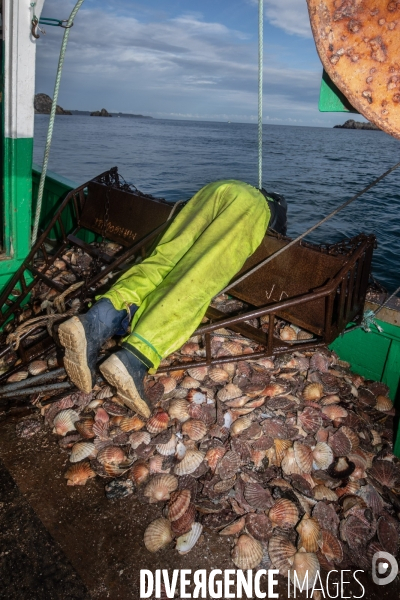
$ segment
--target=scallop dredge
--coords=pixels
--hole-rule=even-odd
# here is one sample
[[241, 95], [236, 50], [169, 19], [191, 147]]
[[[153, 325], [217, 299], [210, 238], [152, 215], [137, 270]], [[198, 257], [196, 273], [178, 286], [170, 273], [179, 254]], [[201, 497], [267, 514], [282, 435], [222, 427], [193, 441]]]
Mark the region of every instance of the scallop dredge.
[[[400, 462], [392, 453], [394, 409], [386, 386], [350, 372], [350, 366], [325, 347], [312, 351], [294, 345], [292, 352], [274, 357], [251, 359], [260, 348], [256, 342], [223, 328], [213, 332], [211, 342], [214, 357], [248, 355], [248, 359], [213, 365], [178, 369], [147, 376], [146, 387], [153, 409], [149, 420], [129, 410], [100, 376], [91, 394], [68, 390], [53, 398], [35, 395], [30, 397], [69, 456], [71, 464], [65, 473], [66, 485], [84, 485], [94, 476], [104, 477], [107, 498], [119, 498], [135, 494], [141, 502], [159, 504], [160, 517], [147, 526], [143, 541], [147, 550], [154, 553], [173, 543], [178, 553], [186, 555], [209, 529], [232, 540], [232, 561], [238, 569], [277, 568], [284, 575], [295, 570], [300, 578], [307, 569], [310, 588], [319, 569], [371, 569], [372, 556], [379, 550], [398, 555], [400, 535]], [[58, 368], [55, 350], [19, 369], [11, 355], [1, 369], [12, 369], [8, 384]], [[32, 318], [39, 309], [50, 313], [58, 295], [42, 284], [33, 290], [32, 300], [20, 317]], [[163, 360], [161, 367], [205, 357], [203, 339], [198, 336], [187, 341], [178, 352]], [[279, 319], [273, 335], [286, 340], [306, 340], [313, 335]], [[224, 313], [240, 309], [241, 302], [220, 294], [212, 305]], [[39, 422], [33, 418], [20, 420], [16, 433], [22, 437], [36, 434]], [[84, 256], [65, 255], [63, 261], [74, 260], [77, 271], [87, 268]], [[251, 321], [252, 326], [268, 330], [268, 317]], [[76, 298], [65, 307], [71, 312], [79, 310], [81, 301]], [[119, 342], [111, 339], [103, 348], [104, 354]], [[59, 262], [55, 276], [62, 277], [63, 265]], [[115, 251], [116, 244], [110, 244], [110, 253]]]

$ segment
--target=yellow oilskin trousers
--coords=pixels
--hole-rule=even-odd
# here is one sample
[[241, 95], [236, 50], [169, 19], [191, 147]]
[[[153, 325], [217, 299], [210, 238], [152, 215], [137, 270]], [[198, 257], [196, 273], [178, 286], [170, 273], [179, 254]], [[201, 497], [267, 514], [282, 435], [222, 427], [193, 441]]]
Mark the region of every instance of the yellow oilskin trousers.
[[254, 186], [235, 180], [225, 180], [208, 184], [196, 193], [176, 217], [163, 236], [153, 253], [141, 263], [129, 269], [103, 297], [109, 299], [117, 310], [122, 310], [135, 303], [139, 308], [132, 319], [131, 334], [124, 339], [123, 346], [140, 358], [154, 372], [162, 359], [181, 347], [199, 325], [213, 297], [226, 286], [260, 244], [266, 232], [270, 217], [270, 210], [264, 197]]

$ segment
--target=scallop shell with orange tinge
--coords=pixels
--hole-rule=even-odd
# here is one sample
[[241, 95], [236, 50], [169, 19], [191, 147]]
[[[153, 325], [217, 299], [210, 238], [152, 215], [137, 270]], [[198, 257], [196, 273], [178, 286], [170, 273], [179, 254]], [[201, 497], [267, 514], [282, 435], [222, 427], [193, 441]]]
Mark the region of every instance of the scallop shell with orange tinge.
[[264, 388], [260, 394], [261, 395], [269, 397], [273, 397], [286, 393], [287, 389], [287, 388], [277, 383], [272, 383], [270, 384], [269, 384]]
[[207, 431], [207, 427], [204, 422], [198, 419], [191, 419], [182, 424], [182, 432], [186, 435], [191, 439], [197, 441], [201, 440], [205, 435]]
[[89, 462], [81, 462], [71, 466], [66, 472], [64, 476], [67, 480], [67, 485], [71, 486], [80, 485], [85, 485], [88, 479], [96, 476], [96, 474], [91, 468]]
[[294, 452], [296, 460], [302, 472], [310, 474], [312, 470], [313, 460], [313, 456], [312, 449], [308, 446], [297, 441], [294, 441]]
[[204, 453], [199, 451], [195, 449], [189, 449], [180, 463], [177, 464], [174, 469], [175, 474], [179, 476], [187, 475], [192, 473], [199, 467], [202, 462], [204, 458]]
[[47, 370], [48, 366], [46, 361], [42, 360], [38, 360], [31, 362], [28, 366], [28, 371], [31, 375], [35, 376], [45, 372]]
[[279, 334], [281, 339], [285, 341], [292, 341], [297, 339], [297, 334], [295, 330], [290, 326], [286, 326], [281, 329]]
[[292, 568], [290, 570], [290, 578], [293, 584], [301, 589], [310, 589], [314, 587], [314, 583], [319, 572], [320, 567], [318, 559], [315, 553], [305, 552], [296, 552], [293, 558]]
[[232, 523], [227, 526], [219, 532], [219, 535], [224, 536], [228, 536], [235, 535], [241, 532], [243, 529], [245, 525], [245, 517], [241, 517]]
[[321, 529], [319, 524], [317, 520], [305, 514], [299, 524], [297, 525], [296, 530], [300, 537], [299, 547], [303, 547], [307, 552], [315, 552], [318, 550], [319, 544], [321, 537]]
[[332, 502], [337, 501], [337, 496], [334, 491], [328, 488], [324, 485], [322, 484], [318, 484], [320, 485], [316, 485], [313, 489], [313, 494], [315, 499], [318, 500], [325, 500], [330, 501]]
[[240, 435], [240, 434], [251, 426], [252, 422], [253, 422], [251, 417], [245, 415], [245, 416], [240, 417], [235, 421], [232, 424], [230, 430], [231, 435], [234, 436]]
[[325, 529], [321, 529], [321, 538], [319, 543], [322, 554], [326, 557], [328, 561], [339, 564], [343, 561], [343, 548], [340, 540], [331, 533]]
[[333, 454], [332, 450], [329, 445], [323, 442], [319, 442], [313, 450], [313, 460], [316, 469], [324, 470], [332, 463], [333, 459]]
[[217, 395], [218, 399], [224, 402], [228, 400], [231, 400], [242, 396], [242, 391], [239, 387], [231, 383], [226, 385], [219, 391]]
[[149, 525], [146, 529], [144, 536], [144, 543], [147, 550], [154, 553], [168, 545], [172, 541], [173, 537], [170, 523], [167, 519], [163, 518], [158, 518]]
[[131, 432], [138, 431], [144, 427], [145, 423], [142, 419], [136, 415], [132, 417], [126, 416], [128, 417], [123, 417], [119, 425], [120, 429], [125, 432]]
[[179, 537], [176, 542], [176, 548], [181, 555], [188, 554], [186, 553], [190, 552], [197, 542], [201, 534], [202, 530], [202, 525], [199, 522], [193, 523], [191, 530], [187, 533]]
[[29, 374], [29, 372], [27, 371], [19, 371], [15, 373], [14, 373], [7, 378], [7, 383], [19, 382], [27, 378]]
[[228, 372], [221, 367], [212, 367], [209, 371], [208, 375], [210, 379], [216, 383], [222, 384], [228, 382], [229, 378], [229, 376]]
[[177, 478], [173, 475], [167, 474], [162, 474], [153, 476], [146, 486], [144, 492], [144, 496], [148, 497], [150, 503], [154, 503], [167, 500], [170, 498], [170, 493], [176, 490], [178, 486], [178, 482]]
[[104, 448], [100, 450], [97, 456], [97, 460], [102, 464], [109, 463], [107, 464], [118, 465], [126, 460], [126, 456], [124, 452], [120, 447], [111, 445]]
[[260, 542], [247, 534], [242, 534], [237, 541], [232, 553], [232, 560], [237, 567], [242, 570], [253, 569], [259, 565], [263, 556], [263, 550]]
[[197, 388], [200, 386], [200, 382], [197, 380], [189, 376], [187, 376], [181, 381], [180, 386], [183, 388], [188, 389]]
[[190, 531], [191, 528], [195, 520], [196, 514], [196, 509], [194, 503], [189, 503], [187, 510], [182, 514], [180, 518], [175, 520], [176, 521], [171, 522], [172, 530], [175, 537], [180, 536]]
[[154, 412], [150, 417], [147, 422], [146, 426], [147, 430], [151, 433], [159, 433], [164, 430], [168, 428], [169, 421], [169, 417], [168, 413], [161, 408], [157, 408]]
[[190, 369], [188, 369], [188, 373], [190, 377], [191, 377], [195, 380], [200, 381], [200, 382], [204, 380], [208, 373], [209, 368], [205, 366], [206, 367], [194, 367]]
[[299, 466], [296, 460], [294, 449], [291, 446], [287, 451], [281, 462], [281, 467], [283, 472], [287, 475], [291, 475], [295, 474], [300, 475], [304, 472], [302, 470]]
[[285, 529], [294, 527], [297, 522], [299, 517], [297, 508], [295, 504], [291, 501], [284, 498], [279, 498], [275, 503], [268, 513], [268, 517], [269, 517], [274, 527], [279, 527]]
[[90, 418], [85, 418], [87, 419], [81, 419], [80, 421], [76, 421], [74, 424], [76, 429], [84, 439], [91, 439], [95, 437], [95, 433], [93, 431], [94, 419]]
[[146, 481], [150, 474], [150, 469], [145, 463], [138, 461], [132, 467], [130, 471], [130, 478], [138, 485]]
[[348, 412], [342, 407], [336, 404], [332, 404], [334, 405], [323, 406], [322, 411], [327, 417], [333, 421], [344, 418], [348, 415]]
[[168, 518], [171, 522], [180, 519], [184, 514], [187, 510], [189, 506], [191, 498], [191, 493], [189, 489], [184, 489], [175, 491], [170, 494], [170, 499], [168, 505]]
[[177, 385], [177, 383], [176, 378], [163, 376], [158, 379], [158, 382], [162, 384], [164, 388], [164, 394], [168, 394], [169, 393], [175, 389]]
[[219, 460], [225, 455], [227, 451], [225, 447], [223, 446], [218, 446], [208, 450], [205, 456], [205, 460], [206, 460], [212, 472], [215, 472], [216, 467]]
[[306, 400], [311, 401], [317, 401], [322, 398], [323, 394], [323, 385], [319, 383], [310, 383], [304, 388], [303, 392], [303, 396]]
[[355, 431], [351, 428], [346, 426], [342, 426], [341, 428], [341, 432], [345, 434], [346, 436], [350, 441], [351, 445], [351, 449], [352, 451], [358, 448], [360, 441], [358, 436]]
[[172, 377], [178, 382], [182, 380], [185, 374], [185, 370], [181, 369], [178, 370], [170, 371], [169, 372], [169, 376]]
[[306, 407], [302, 412], [298, 414], [298, 418], [299, 424], [303, 427], [305, 431], [312, 433], [316, 433], [320, 429], [322, 425], [322, 419], [320, 411], [314, 408], [310, 407]]
[[97, 455], [97, 450], [94, 444], [89, 442], [83, 441], [85, 442], [77, 442], [72, 448], [71, 453], [69, 458], [70, 462], [75, 463], [89, 457], [93, 458]]
[[253, 483], [251, 482], [246, 484], [244, 491], [244, 495], [246, 500], [251, 507], [258, 510], [266, 510], [272, 507], [274, 503], [274, 501], [268, 489], [264, 489], [259, 483]]
[[132, 448], [135, 449], [142, 444], [148, 445], [151, 441], [151, 437], [149, 433], [145, 431], [139, 431], [132, 433], [129, 437], [129, 444], [130, 442]]
[[229, 450], [221, 459], [217, 465], [216, 470], [216, 474], [219, 475], [223, 479], [229, 479], [238, 472], [242, 463], [240, 456], [235, 451]]
[[388, 412], [392, 410], [393, 408], [393, 402], [387, 396], [379, 395], [377, 397], [376, 403], [374, 408], [379, 411], [382, 412]]
[[196, 405], [200, 405], [207, 402], [207, 394], [202, 391], [198, 389], [193, 388], [188, 391], [186, 398], [187, 401], [191, 403]]
[[168, 412], [171, 419], [176, 419], [182, 423], [186, 421], [191, 417], [188, 411], [189, 403], [184, 399], [173, 399], [169, 404]]
[[274, 535], [269, 539], [268, 552], [273, 565], [278, 569], [281, 575], [287, 576], [287, 573], [292, 563], [292, 558], [296, 552], [296, 547], [286, 537]]
[[276, 438], [278, 439], [274, 439], [274, 443], [276, 455], [277, 464], [280, 465], [282, 460], [285, 456], [287, 451], [293, 444], [292, 440]]

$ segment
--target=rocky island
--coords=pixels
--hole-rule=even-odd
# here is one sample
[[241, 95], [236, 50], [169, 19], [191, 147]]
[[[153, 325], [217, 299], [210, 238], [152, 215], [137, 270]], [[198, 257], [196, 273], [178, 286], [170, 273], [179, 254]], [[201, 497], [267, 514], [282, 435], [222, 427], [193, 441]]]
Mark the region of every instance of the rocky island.
[[90, 116], [109, 117], [112, 117], [112, 115], [104, 108], [103, 108], [99, 111], [94, 111], [90, 113]]
[[[34, 108], [35, 114], [50, 114], [51, 110], [52, 103], [52, 99], [46, 94], [42, 93], [35, 94], [34, 103]], [[56, 115], [72, 115], [71, 111], [65, 110], [60, 106], [58, 104], [56, 107]]]
[[356, 121], [352, 119], [348, 119], [344, 124], [340, 125], [335, 125], [334, 128], [356, 129], [363, 130], [373, 130], [380, 131], [380, 129], [374, 124], [370, 122], [362, 122]]

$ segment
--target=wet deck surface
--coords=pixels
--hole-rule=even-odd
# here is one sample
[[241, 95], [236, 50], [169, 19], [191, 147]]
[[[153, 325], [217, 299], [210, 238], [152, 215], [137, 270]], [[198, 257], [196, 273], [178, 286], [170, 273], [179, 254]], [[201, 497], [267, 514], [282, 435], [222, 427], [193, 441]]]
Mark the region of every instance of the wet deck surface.
[[[57, 438], [44, 428], [32, 438], [20, 439], [15, 435], [15, 426], [22, 416], [3, 416], [0, 421], [0, 598], [11, 600], [90, 599], [139, 600], [139, 569], [208, 569], [232, 569], [229, 541], [207, 531], [190, 554], [181, 557], [172, 546], [154, 555], [148, 552], [143, 545], [144, 530], [150, 521], [160, 516], [160, 507], [140, 505], [134, 495], [118, 500], [107, 500], [104, 493], [105, 480], [98, 478], [90, 480], [85, 487], [68, 487], [63, 476], [68, 464], [68, 455], [57, 445]], [[400, 580], [383, 587], [376, 586], [366, 574], [359, 579], [367, 590], [364, 596], [367, 600], [394, 600], [400, 597]], [[347, 597], [361, 596], [360, 587], [356, 584], [346, 587]], [[287, 598], [286, 582], [283, 577], [278, 589], [280, 598]], [[298, 594], [297, 598], [306, 598], [305, 593]]]

